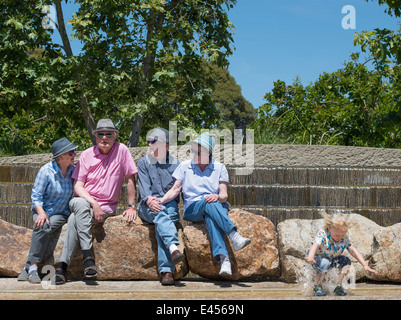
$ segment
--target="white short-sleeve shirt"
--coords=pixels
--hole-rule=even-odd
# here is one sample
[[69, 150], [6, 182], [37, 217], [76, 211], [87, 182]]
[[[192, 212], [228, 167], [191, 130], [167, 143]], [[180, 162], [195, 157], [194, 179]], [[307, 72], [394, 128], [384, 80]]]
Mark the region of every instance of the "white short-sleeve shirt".
[[186, 160], [179, 165], [175, 170], [173, 174], [174, 178], [182, 183], [182, 190], [184, 201], [184, 211], [194, 202], [204, 199], [207, 194], [219, 194], [219, 182], [229, 182], [228, 173], [225, 165], [219, 162], [212, 160], [202, 172], [198, 165], [193, 162], [193, 160]]

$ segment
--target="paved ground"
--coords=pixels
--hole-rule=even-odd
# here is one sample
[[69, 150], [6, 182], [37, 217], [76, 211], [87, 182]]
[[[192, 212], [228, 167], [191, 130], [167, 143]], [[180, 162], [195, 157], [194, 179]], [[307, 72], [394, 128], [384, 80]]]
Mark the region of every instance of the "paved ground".
[[191, 280], [177, 281], [175, 286], [162, 286], [156, 281], [69, 281], [65, 285], [46, 288], [45, 283], [33, 285], [27, 282], [19, 282], [14, 278], [0, 278], [0, 300], [7, 300], [199, 300], [308, 300], [401, 300], [401, 284], [363, 283], [357, 283], [355, 289], [350, 290], [346, 297], [338, 297], [334, 296], [320, 297], [306, 296], [301, 293], [300, 288], [297, 284], [289, 284], [282, 282], [217, 282], [198, 280]]

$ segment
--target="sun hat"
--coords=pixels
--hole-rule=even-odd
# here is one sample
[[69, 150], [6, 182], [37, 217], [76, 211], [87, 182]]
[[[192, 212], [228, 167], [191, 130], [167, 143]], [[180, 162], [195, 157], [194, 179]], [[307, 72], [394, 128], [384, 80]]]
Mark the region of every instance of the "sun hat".
[[115, 127], [113, 123], [110, 119], [100, 119], [97, 124], [97, 126], [95, 130], [93, 130], [93, 133], [100, 131], [110, 131], [119, 132]]
[[73, 150], [77, 148], [77, 146], [71, 143], [67, 138], [64, 137], [56, 141], [51, 145], [50, 149], [53, 155], [53, 159], [57, 158], [58, 156], [71, 150]]
[[163, 128], [158, 127], [149, 131], [146, 137], [146, 141], [151, 141], [155, 140], [163, 142], [167, 144], [169, 144], [169, 131]]
[[214, 149], [215, 142], [213, 137], [203, 133], [194, 140], [193, 141], [193, 142], [198, 144], [205, 148], [211, 153], [213, 152], [213, 147]]

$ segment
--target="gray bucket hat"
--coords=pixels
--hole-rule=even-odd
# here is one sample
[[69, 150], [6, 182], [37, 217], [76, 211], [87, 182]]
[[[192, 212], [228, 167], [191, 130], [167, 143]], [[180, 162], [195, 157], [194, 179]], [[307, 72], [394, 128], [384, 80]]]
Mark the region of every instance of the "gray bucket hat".
[[67, 138], [64, 137], [56, 141], [51, 145], [50, 149], [53, 155], [53, 159], [57, 158], [58, 156], [71, 150], [73, 150], [77, 148], [77, 146], [71, 143]]
[[115, 127], [113, 123], [110, 119], [100, 119], [97, 124], [97, 126], [95, 130], [93, 130], [93, 133], [100, 131], [110, 131], [119, 132]]

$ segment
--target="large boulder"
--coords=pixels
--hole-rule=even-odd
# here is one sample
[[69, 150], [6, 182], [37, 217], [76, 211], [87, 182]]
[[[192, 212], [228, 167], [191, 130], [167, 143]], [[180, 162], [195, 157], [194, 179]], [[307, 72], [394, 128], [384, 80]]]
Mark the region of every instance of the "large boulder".
[[0, 219], [0, 276], [6, 276], [15, 277], [22, 271], [26, 261], [30, 246], [32, 230], [9, 223]]
[[[279, 277], [281, 273], [280, 268], [275, 228], [272, 222], [267, 218], [239, 209], [234, 209], [228, 212], [229, 217], [237, 227], [240, 234], [247, 238], [251, 239], [251, 244], [245, 248], [239, 251], [234, 251], [230, 240], [226, 237], [226, 242], [232, 267], [232, 276], [227, 277], [232, 280], [241, 280], [245, 279], [256, 280], [265, 280], [274, 277]], [[205, 278], [214, 279], [228, 279], [219, 277], [220, 263], [213, 259], [210, 242], [205, 222], [189, 224], [184, 228], [183, 237], [190, 271]]]
[[[312, 245], [313, 240], [314, 240], [319, 229], [323, 228], [324, 224], [324, 219], [311, 220], [301, 219], [291, 219], [279, 223], [277, 227], [278, 235], [278, 244], [280, 255], [281, 266], [284, 278], [286, 282], [293, 283], [302, 278], [308, 277], [304, 273], [310, 269], [309, 264], [304, 259]], [[372, 254], [373, 234], [378, 230], [382, 228], [374, 222], [358, 214], [349, 214], [349, 226], [348, 235], [353, 246], [358, 249], [362, 256], [367, 261], [371, 258]], [[364, 269], [346, 250], [344, 255], [349, 257], [353, 263], [355, 270], [357, 280], [366, 276]]]
[[383, 281], [401, 282], [401, 222], [388, 227], [379, 229], [374, 233], [373, 246], [373, 253], [370, 262], [372, 268], [376, 270], [379, 274], [372, 274], [368, 275], [368, 279]]
[[[157, 262], [157, 242], [155, 234], [155, 228], [153, 224], [143, 223], [139, 217], [131, 223], [127, 223], [125, 219], [120, 215], [107, 218], [104, 223], [97, 223], [92, 226], [93, 244], [93, 250], [98, 270], [98, 280], [158, 280], [160, 277], [158, 273]], [[78, 245], [75, 251], [68, 270], [70, 279], [81, 279], [83, 276], [83, 262], [81, 252]], [[66, 226], [65, 224], [54, 254], [54, 260], [58, 262], [61, 255]], [[181, 262], [176, 267], [174, 278], [180, 278], [186, 275], [188, 271], [188, 267], [186, 262]], [[181, 242], [179, 249], [183, 250], [183, 246]]]
[[[125, 220], [121, 215], [107, 218], [104, 223], [97, 223], [92, 227], [93, 241], [93, 249], [98, 269], [98, 280], [159, 280], [157, 264], [157, 243], [155, 235], [155, 229], [153, 224], [143, 224], [140, 218], [129, 224]], [[26, 261], [29, 250], [32, 232], [30, 229], [16, 226], [0, 220], [0, 275], [11, 276], [17, 276], [21, 271]], [[77, 245], [68, 269], [68, 279], [83, 279], [83, 263], [81, 251]], [[61, 256], [67, 225], [64, 225], [53, 254], [49, 251], [41, 266], [48, 265], [57, 266]], [[186, 262], [180, 262], [177, 266], [174, 278], [180, 278], [186, 275], [188, 268]], [[182, 242], [179, 249], [183, 250]]]

